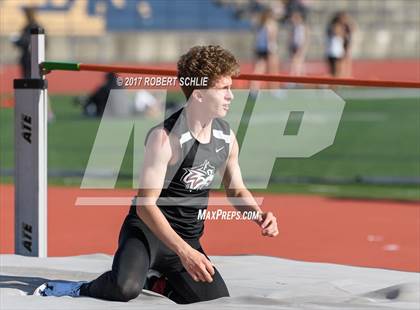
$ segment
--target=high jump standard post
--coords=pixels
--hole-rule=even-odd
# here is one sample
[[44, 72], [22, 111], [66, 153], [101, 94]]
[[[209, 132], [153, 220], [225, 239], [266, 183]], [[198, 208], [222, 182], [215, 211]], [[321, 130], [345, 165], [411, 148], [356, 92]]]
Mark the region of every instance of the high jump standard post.
[[14, 131], [15, 139], [15, 253], [20, 255], [46, 257], [47, 253], [47, 81], [43, 79], [38, 65], [45, 60], [45, 37], [43, 28], [31, 28], [31, 78], [14, 79], [15, 101], [15, 127]]

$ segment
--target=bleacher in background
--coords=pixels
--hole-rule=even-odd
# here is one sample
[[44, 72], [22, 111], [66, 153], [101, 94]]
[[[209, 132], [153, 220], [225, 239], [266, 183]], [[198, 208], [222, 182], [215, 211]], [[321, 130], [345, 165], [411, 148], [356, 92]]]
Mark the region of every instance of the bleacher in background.
[[248, 30], [250, 27], [250, 22], [246, 20], [234, 19], [234, 12], [229, 8], [218, 6], [211, 0], [201, 0], [197, 1], [186, 0], [172, 1], [174, 0], [152, 1], [149, 2], [151, 14], [149, 18], [143, 17], [141, 11], [141, 0], [126, 1], [126, 6], [120, 8], [110, 5], [106, 12], [106, 27], [108, 31], [131, 31], [135, 30], [140, 31], [161, 30], [165, 31], [169, 30], [173, 31], [180, 30], [198, 30], [202, 31], [223, 30], [235, 31], [236, 30]]
[[[2, 63], [15, 63], [17, 56], [17, 51], [10, 42], [10, 34], [18, 33], [24, 22], [21, 12], [21, 6], [29, 5], [37, 7], [39, 20], [49, 34], [48, 58], [60, 60], [75, 60], [87, 62], [171, 62], [192, 45], [215, 43], [220, 44], [232, 50], [240, 59], [251, 60], [253, 55], [253, 32], [249, 14], [241, 14], [257, 4], [274, 3], [275, 0], [162, 0], [155, 1], [132, 0], [1, 0], [0, 4], [0, 43]], [[420, 51], [420, 36], [419, 32], [420, 18], [420, 2], [415, 0], [306, 0], [309, 9], [308, 22], [311, 31], [309, 59], [320, 59], [324, 58], [325, 28], [333, 13], [339, 10], [348, 10], [358, 24], [358, 30], [355, 36], [354, 57], [367, 59], [388, 58], [418, 58]], [[287, 58], [287, 30], [282, 25], [279, 40], [281, 48], [281, 59]]]
[[[161, 0], [157, 1], [131, 0], [63, 0], [59, 1], [45, 0], [20, 1], [12, 0], [5, 0], [0, 3], [2, 14], [2, 21], [1, 34], [19, 31], [24, 21], [20, 13], [22, 7], [30, 5], [36, 7], [39, 13], [40, 19], [51, 34], [70, 34], [74, 35], [105, 34], [105, 32], [188, 30], [227, 30], [231, 31], [240, 30], [249, 30], [251, 25], [249, 20], [235, 18], [235, 7], [228, 5], [219, 5], [213, 0]], [[101, 19], [105, 27], [92, 29], [91, 21], [95, 19]]]

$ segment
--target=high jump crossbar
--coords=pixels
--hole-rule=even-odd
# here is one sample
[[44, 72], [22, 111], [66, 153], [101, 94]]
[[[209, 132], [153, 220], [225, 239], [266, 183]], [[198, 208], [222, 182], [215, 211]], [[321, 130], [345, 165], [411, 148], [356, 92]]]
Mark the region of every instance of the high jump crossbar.
[[[309, 77], [305, 76], [276, 75], [262, 74], [249, 74], [247, 73], [238, 75], [233, 79], [242, 80], [253, 80], [257, 81], [295, 83], [304, 84], [339, 85], [354, 86], [377, 87], [408, 88], [420, 88], [420, 81], [379, 80], [367, 79], [345, 78], [337, 78], [313, 76]], [[41, 71], [45, 73], [56, 70], [73, 71], [88, 71], [105, 72], [124, 73], [148, 75], [177, 76], [177, 71], [172, 69], [167, 69], [152, 67], [121, 66], [115, 65], [89, 64], [64, 62], [44, 62], [40, 64]]]

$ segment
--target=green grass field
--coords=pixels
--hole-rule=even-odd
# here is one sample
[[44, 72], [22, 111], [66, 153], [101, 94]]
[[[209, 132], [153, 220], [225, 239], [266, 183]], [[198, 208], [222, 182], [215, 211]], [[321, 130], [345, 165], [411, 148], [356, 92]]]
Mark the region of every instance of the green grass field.
[[[363, 184], [359, 181], [374, 178], [381, 180], [406, 180], [420, 178], [420, 98], [370, 99], [355, 99], [345, 98], [346, 104], [337, 134], [333, 145], [310, 158], [292, 159], [277, 159], [272, 174], [268, 191], [273, 192], [320, 194], [337, 197], [348, 197], [416, 200], [420, 199], [419, 185], [377, 184]], [[82, 116], [80, 107], [72, 104], [72, 96], [51, 96], [50, 101], [56, 117], [48, 128], [48, 164], [50, 174], [49, 184], [79, 186], [82, 178], [80, 174], [85, 170], [100, 122], [100, 119], [89, 119]], [[13, 168], [13, 108], [0, 108], [0, 130], [0, 167], [3, 174], [1, 182], [13, 182], [10, 172]], [[132, 187], [133, 135], [130, 142], [123, 161], [117, 187]], [[271, 125], [263, 119], [257, 126], [263, 137]], [[158, 121], [143, 119], [138, 123], [144, 131]], [[62, 176], [53, 176], [59, 172]]]

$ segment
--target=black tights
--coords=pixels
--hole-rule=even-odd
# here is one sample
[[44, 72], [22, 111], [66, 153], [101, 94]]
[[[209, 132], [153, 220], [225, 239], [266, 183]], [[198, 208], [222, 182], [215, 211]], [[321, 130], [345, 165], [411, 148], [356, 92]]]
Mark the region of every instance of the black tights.
[[[145, 282], [148, 270], [153, 269], [162, 273], [168, 280], [169, 284], [173, 291], [168, 297], [176, 302], [184, 304], [215, 299], [229, 295], [227, 288], [219, 272], [215, 270], [212, 283], [202, 282], [195, 282], [182, 265], [179, 257], [159, 240], [136, 215], [128, 215], [125, 220], [120, 232], [118, 249], [114, 257], [111, 271], [106, 272], [91, 282], [83, 285], [81, 289], [81, 295], [115, 301], [128, 301], [137, 297], [141, 292]], [[197, 238], [193, 240], [186, 240], [191, 246], [205, 255]]]

